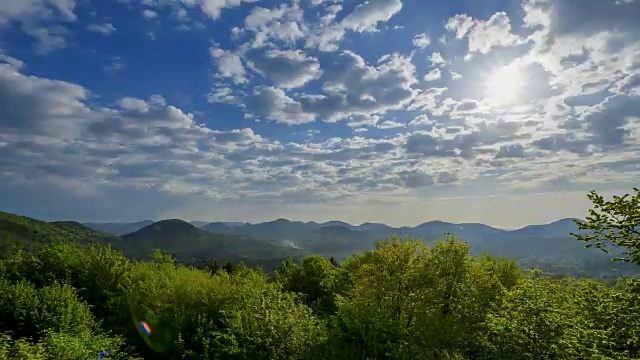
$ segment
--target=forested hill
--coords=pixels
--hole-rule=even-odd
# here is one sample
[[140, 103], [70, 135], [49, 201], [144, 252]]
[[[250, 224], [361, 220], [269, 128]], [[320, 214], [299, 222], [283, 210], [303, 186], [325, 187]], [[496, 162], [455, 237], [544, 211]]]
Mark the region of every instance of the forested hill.
[[19, 249], [36, 251], [46, 244], [61, 242], [83, 246], [92, 243], [108, 244], [128, 257], [138, 259], [150, 259], [157, 248], [171, 255], [177, 260], [184, 263], [193, 263], [203, 266], [214, 260], [230, 260], [238, 262], [242, 261], [248, 265], [255, 266], [259, 265], [273, 270], [284, 260], [288, 258], [300, 259], [302, 252], [292, 247], [256, 240], [248, 236], [238, 235], [216, 234], [201, 229], [181, 220], [168, 220], [156, 222], [131, 233], [119, 237], [97, 231], [77, 222], [70, 221], [48, 222], [8, 213], [0, 213], [0, 256], [4, 258]]
[[[487, 225], [474, 223], [456, 224], [439, 221], [426, 222], [417, 226], [395, 228], [381, 223], [369, 223], [354, 225], [339, 221], [332, 221], [323, 223], [295, 221], [284, 219], [277, 220], [257, 224], [213, 222], [209, 223], [199, 221], [189, 224], [180, 220], [170, 220], [175, 223], [179, 222], [186, 232], [173, 235], [154, 226], [147, 225], [143, 230], [148, 241], [153, 238], [153, 244], [165, 244], [161, 248], [173, 253], [191, 254], [195, 252], [180, 244], [193, 244], [194, 249], [203, 249], [194, 256], [203, 261], [203, 253], [212, 256], [212, 249], [207, 249], [204, 239], [208, 237], [202, 230], [215, 235], [221, 244], [231, 241], [234, 245], [220, 247], [237, 253], [244, 252], [249, 256], [262, 246], [262, 253], [282, 253], [283, 247], [301, 254], [317, 254], [342, 260], [356, 253], [373, 248], [378, 241], [393, 235], [408, 236], [431, 244], [446, 233], [455, 235], [470, 245], [470, 252], [475, 255], [487, 253], [494, 256], [504, 256], [515, 260], [524, 267], [542, 269], [557, 276], [566, 275], [611, 278], [636, 274], [637, 267], [611, 261], [621, 253], [615, 248], [610, 255], [595, 249], [584, 249], [584, 244], [576, 240], [570, 233], [581, 233], [573, 219], [562, 219], [549, 224], [533, 225], [514, 230], [497, 229]], [[131, 228], [140, 223], [112, 223], [108, 224], [86, 224], [113, 231], [125, 228]], [[166, 223], [162, 221], [155, 223], [164, 229]], [[244, 237], [252, 240], [236, 241], [237, 237]]]
[[177, 258], [183, 261], [187, 261], [191, 259], [203, 261], [217, 259], [245, 260], [251, 262], [256, 260], [296, 258], [300, 256], [301, 252], [294, 248], [256, 240], [248, 236], [239, 235], [217, 234], [206, 231], [179, 219], [170, 219], [156, 222], [130, 234], [122, 235], [120, 248], [127, 254], [142, 257], [150, 255], [155, 248], [160, 249], [164, 252], [172, 254]]
[[[584, 249], [584, 245], [569, 234], [573, 231], [579, 232], [572, 219], [566, 219], [545, 225], [537, 225], [511, 231], [497, 229], [481, 224], [454, 224], [443, 222], [428, 222], [412, 228], [395, 228], [380, 224], [365, 224], [358, 226], [336, 221], [322, 223], [289, 221], [284, 219], [258, 224], [236, 223], [205, 223], [201, 228], [182, 220], [172, 219], [154, 222], [95, 224], [82, 224], [70, 221], [58, 222], [46, 222], [7, 213], [0, 213], [0, 255], [5, 256], [19, 248], [38, 249], [43, 244], [59, 241], [82, 244], [92, 242], [107, 243], [130, 258], [141, 259], [150, 259], [156, 248], [175, 257], [180, 262], [203, 266], [215, 260], [219, 261], [230, 260], [254, 266], [259, 265], [271, 272], [286, 258], [300, 259], [306, 255], [316, 254], [341, 260], [359, 252], [372, 249], [376, 242], [394, 235], [406, 235], [431, 244], [446, 233], [454, 234], [469, 244], [471, 253], [477, 255], [486, 253], [495, 256], [502, 256], [516, 260], [523, 267], [541, 269], [553, 276], [573, 275], [610, 279], [637, 274], [638, 270], [635, 266], [611, 261], [618, 253], [606, 254], [596, 249]], [[106, 234], [94, 228], [106, 228], [116, 232], [125, 229], [136, 229], [132, 232], [119, 236]]]
[[89, 228], [77, 222], [54, 222], [50, 223], [26, 217], [4, 212], [0, 212], [0, 256], [4, 257], [18, 249], [36, 250], [46, 244], [49, 244], [55, 241], [71, 243], [84, 244], [95, 242], [102, 243], [115, 241], [116, 237]]

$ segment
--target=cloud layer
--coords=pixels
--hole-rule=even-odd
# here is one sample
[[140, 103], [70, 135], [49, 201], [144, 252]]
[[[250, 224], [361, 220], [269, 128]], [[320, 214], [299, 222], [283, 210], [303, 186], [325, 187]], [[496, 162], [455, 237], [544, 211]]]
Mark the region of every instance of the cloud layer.
[[[191, 102], [180, 102], [163, 91], [142, 93], [134, 88], [118, 88], [106, 101], [89, 86], [55, 74], [31, 73], [28, 60], [15, 58], [9, 50], [0, 49], [0, 182], [0, 195], [19, 190], [34, 195], [45, 189], [71, 196], [66, 211], [72, 215], [73, 202], [101, 201], [102, 214], [113, 214], [121, 203], [131, 203], [131, 198], [146, 199], [148, 205], [133, 205], [131, 213], [210, 204], [336, 204], [382, 201], [391, 195], [397, 199], [439, 197], [451, 189], [474, 189], [490, 179], [493, 192], [505, 194], [632, 184], [640, 174], [640, 25], [635, 21], [640, 12], [639, 1], [588, 0], [526, 0], [515, 14], [498, 9], [485, 19], [461, 13], [422, 29], [392, 30], [394, 18], [415, 16], [401, 0], [372, 0], [354, 6], [335, 0], [291, 1], [271, 7], [251, 0], [125, 0], [120, 1], [140, 18], [174, 27], [181, 23], [188, 36], [203, 36], [196, 24], [220, 25], [228, 11], [234, 18], [225, 35], [209, 38], [202, 57], [207, 59], [207, 71], [199, 75], [211, 84], [207, 94], [189, 94]], [[18, 29], [35, 40], [34, 54], [65, 50], [71, 36], [66, 24], [84, 21], [74, 0], [26, 2], [9, 0], [0, 5], [0, 32]], [[525, 91], [511, 104], [498, 106], [487, 97], [486, 86], [512, 86], [494, 75], [503, 66], [516, 66]], [[114, 20], [98, 16], [81, 28], [103, 39], [118, 37], [122, 27]], [[357, 42], [393, 36], [397, 41], [371, 51]]]

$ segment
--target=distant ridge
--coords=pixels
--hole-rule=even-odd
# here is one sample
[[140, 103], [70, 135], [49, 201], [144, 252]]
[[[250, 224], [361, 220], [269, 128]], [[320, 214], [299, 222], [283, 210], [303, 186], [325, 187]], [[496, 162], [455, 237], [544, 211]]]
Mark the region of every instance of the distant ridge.
[[635, 275], [639, 269], [628, 264], [612, 263], [611, 259], [619, 255], [619, 249], [612, 249], [611, 254], [605, 254], [596, 249], [584, 249], [584, 245], [569, 234], [579, 230], [573, 219], [561, 219], [548, 224], [526, 226], [515, 230], [505, 230], [478, 223], [465, 223], [457, 224], [440, 221], [425, 222], [415, 227], [393, 227], [380, 223], [366, 223], [355, 225], [335, 220], [322, 223], [314, 222], [291, 221], [283, 218], [256, 224], [245, 223], [209, 222], [201, 228], [181, 219], [170, 219], [154, 222], [149, 220], [129, 223], [88, 224], [98, 228], [108, 227], [113, 231], [134, 230], [117, 238], [74, 221], [45, 222], [7, 213], [0, 213], [0, 254], [5, 254], [18, 248], [36, 249], [53, 241], [63, 241], [82, 244], [89, 242], [107, 242], [131, 258], [148, 258], [156, 248], [173, 255], [178, 259], [188, 263], [193, 260], [204, 262], [214, 259], [225, 259], [240, 260], [265, 265], [272, 269], [278, 266], [282, 260], [290, 257], [297, 259], [312, 254], [343, 259], [357, 253], [374, 247], [377, 241], [385, 239], [392, 235], [406, 235], [429, 244], [449, 233], [457, 236], [466, 242], [474, 255], [487, 254], [512, 258], [525, 267], [567, 270], [571, 274], [576, 274], [572, 269], [587, 268], [594, 277], [600, 274]]
[[118, 239], [113, 236], [88, 228], [77, 222], [69, 221], [47, 222], [19, 215], [4, 212], [0, 212], [0, 259], [19, 249], [22, 249], [30, 251], [38, 249], [45, 245], [55, 242], [63, 242], [72, 244], [85, 245], [92, 243], [101, 243], [112, 242]]
[[[424, 222], [415, 226], [407, 226], [395, 227], [382, 223], [378, 223], [366, 222], [359, 225], [354, 225], [344, 221], [334, 220], [323, 222], [310, 221], [306, 222], [302, 221], [291, 220], [284, 218], [277, 219], [258, 223], [240, 222], [208, 221], [193, 221], [187, 222], [196, 227], [201, 228], [223, 229], [225, 227], [230, 228], [247, 226], [280, 225], [288, 224], [307, 225], [314, 228], [333, 225], [347, 227], [355, 230], [364, 231], [383, 231], [400, 230], [404, 231], [421, 227], [442, 228], [453, 228], [457, 226], [468, 227], [482, 227], [496, 231], [515, 231], [540, 227], [551, 226], [559, 226], [563, 224], [568, 227], [573, 226], [573, 220], [578, 220], [580, 219], [567, 218], [544, 224], [533, 224], [521, 228], [511, 229], [502, 229], [479, 223], [454, 223], [437, 220]], [[125, 223], [110, 222], [106, 223], [87, 223], [81, 224], [87, 227], [103, 232], [118, 236], [127, 234], [138, 230], [155, 222], [151, 220]]]
[[220, 259], [228, 258], [239, 260], [245, 257], [256, 258], [285, 258], [291, 256], [297, 256], [298, 252], [288, 247], [276, 245], [268, 242], [262, 242], [244, 234], [233, 235], [209, 232], [180, 219], [169, 219], [156, 222], [134, 232], [122, 236], [124, 246], [127, 251], [142, 256], [146, 256], [152, 253], [154, 249], [158, 248], [170, 253], [177, 254], [181, 259], [197, 258]]
[[127, 223], [84, 223], [83, 225], [92, 229], [113, 235], [119, 236], [133, 232], [145, 227], [155, 222], [151, 220], [144, 220], [142, 221], [133, 222]]

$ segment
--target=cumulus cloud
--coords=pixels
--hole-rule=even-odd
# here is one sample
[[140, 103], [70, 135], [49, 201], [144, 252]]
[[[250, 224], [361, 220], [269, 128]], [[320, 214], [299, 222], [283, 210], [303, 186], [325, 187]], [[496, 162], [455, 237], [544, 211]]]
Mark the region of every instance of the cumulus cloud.
[[442, 56], [440, 52], [435, 52], [430, 55], [429, 60], [430, 61], [432, 66], [436, 67], [441, 67], [447, 64], [447, 62]]
[[376, 127], [382, 129], [391, 129], [403, 127], [405, 126], [404, 124], [394, 121], [390, 120], [386, 120], [377, 124]]
[[[334, 0], [313, 0], [306, 2], [293, 1], [270, 8], [254, 5], [229, 35], [231, 41], [211, 46], [209, 54], [216, 74], [205, 104], [182, 100], [176, 105], [174, 94], [130, 97], [126, 91], [107, 103], [83, 86], [27, 73], [28, 65], [2, 52], [0, 58], [0, 179], [17, 190], [30, 177], [40, 184], [97, 197], [90, 203], [123, 202], [135, 192], [154, 204], [193, 204], [197, 199], [278, 203], [332, 202], [357, 194], [378, 199], [370, 194], [409, 195], [437, 185], [488, 178], [495, 187], [539, 183], [567, 184], [595, 169], [604, 173], [602, 179], [630, 179], [638, 173], [633, 155], [640, 151], [639, 94], [640, 85], [638, 27], [629, 14], [636, 10], [634, 2], [604, 5], [570, 0], [525, 0], [524, 30], [511, 13], [497, 13], [483, 21], [459, 14], [447, 21], [448, 40], [433, 44], [427, 35], [390, 30], [397, 27], [380, 25], [403, 11], [401, 1], [377, 0], [351, 5]], [[521, 61], [529, 98], [514, 107], [493, 108], [481, 100], [482, 77], [499, 61], [511, 63], [513, 55]], [[74, 21], [72, 2], [59, 1], [44, 12], [0, 9], [0, 18], [16, 20], [46, 16], [55, 25], [29, 28], [50, 49], [66, 45], [67, 32], [55, 28], [56, 21]], [[384, 29], [388, 36], [405, 36], [418, 50], [435, 45], [441, 52], [426, 53], [409, 48], [407, 54], [390, 52], [376, 60], [366, 48], [359, 54], [349, 50], [353, 40]], [[174, 14], [192, 8], [201, 10], [213, 21], [222, 11], [251, 1], [229, 0], [144, 1], [143, 6], [162, 15], [161, 5], [170, 7]], [[465, 62], [452, 38], [465, 39], [473, 58]], [[607, 20], [593, 19], [588, 25], [577, 20], [593, 8]], [[176, 15], [169, 20], [192, 21], [197, 16]], [[438, 81], [438, 88], [417, 78], [416, 65], [425, 81]], [[106, 27], [89, 29], [107, 35], [113, 30]], [[238, 108], [220, 111], [219, 104], [230, 104]], [[66, 16], [58, 6], [71, 10]], [[299, 127], [286, 128], [271, 122]]]
[[433, 123], [426, 115], [422, 114], [423, 115], [420, 115], [411, 120], [408, 125], [411, 126], [430, 125], [434, 124]]
[[520, 144], [514, 144], [512, 145], [504, 145], [500, 147], [498, 152], [495, 157], [498, 159], [501, 158], [521, 158], [525, 156], [524, 147]]
[[418, 48], [423, 49], [430, 45], [431, 43], [431, 39], [426, 33], [422, 33], [415, 36], [414, 35], [413, 42], [412, 40], [414, 46]]
[[155, 11], [148, 9], [144, 9], [142, 12], [143, 17], [144, 17], [147, 19], [153, 19], [157, 17], [158, 17], [157, 11], [156, 13]]
[[403, 185], [409, 188], [418, 188], [433, 185], [435, 182], [432, 176], [424, 171], [416, 169], [417, 170], [406, 170], [399, 173], [398, 175]]
[[401, 0], [371, 0], [359, 5], [348, 15], [342, 20], [341, 24], [344, 28], [358, 32], [367, 32], [376, 31], [376, 28], [379, 22], [385, 22], [390, 19], [402, 9], [402, 4]]
[[254, 3], [258, 0], [180, 0], [183, 4], [189, 7], [197, 7], [201, 9], [201, 11], [207, 15], [212, 19], [218, 19], [220, 16], [223, 9], [228, 8], [232, 8], [237, 7], [244, 3]]
[[35, 1], [13, 0], [4, 0], [0, 9], [0, 26], [7, 25], [9, 22], [14, 20], [28, 22], [42, 20], [51, 20], [58, 19], [62, 21], [74, 21], [78, 18], [74, 12], [76, 3], [76, 0], [47, 0]]
[[455, 32], [456, 38], [461, 39], [467, 37], [468, 41], [469, 52], [485, 54], [498, 47], [507, 47], [516, 44], [519, 40], [518, 36], [513, 34], [509, 17], [505, 12], [499, 12], [494, 14], [486, 21], [471, 18], [467, 15], [457, 15], [449, 19], [445, 26], [447, 30]]
[[255, 143], [259, 143], [263, 141], [262, 137], [254, 133], [253, 129], [249, 128], [242, 129], [237, 129], [229, 131], [213, 131], [212, 133], [214, 140], [220, 143], [225, 144], [231, 143], [243, 145], [247, 145]]
[[415, 67], [408, 58], [397, 54], [392, 54], [381, 58], [376, 66], [367, 65], [363, 58], [352, 52], [345, 51], [332, 62], [326, 65], [321, 79], [324, 83], [325, 94], [319, 95], [304, 95], [300, 97], [300, 102], [305, 111], [316, 114], [321, 118], [331, 121], [337, 121], [351, 114], [381, 114], [393, 109], [398, 109], [409, 102], [414, 95], [413, 85], [417, 83], [415, 76]]
[[0, 126], [6, 130], [40, 134], [56, 133], [69, 135], [70, 131], [74, 129], [74, 123], [81, 123], [88, 114], [88, 110], [84, 103], [89, 95], [88, 91], [81, 86], [67, 82], [27, 76], [20, 72], [20, 64], [14, 61], [11, 63], [0, 63]]
[[66, 38], [70, 32], [66, 28], [58, 25], [43, 27], [36, 26], [32, 24], [28, 24], [23, 27], [24, 32], [32, 37], [35, 41], [35, 51], [40, 54], [45, 54], [53, 51], [62, 49], [67, 47], [67, 42]]
[[277, 122], [292, 125], [312, 122], [316, 119], [314, 114], [305, 112], [301, 104], [288, 96], [282, 89], [266, 86], [262, 86], [254, 89], [253, 94], [247, 100], [249, 109], [257, 115], [271, 120]]
[[635, 0], [583, 0], [527, 0], [522, 3], [525, 11], [525, 24], [533, 27], [541, 25], [545, 27], [549, 34], [556, 36], [571, 36], [575, 35], [588, 36], [604, 31], [612, 31], [617, 30], [625, 32], [631, 31], [635, 32], [640, 29], [636, 18], [640, 12], [640, 3]]
[[424, 80], [427, 81], [432, 81], [437, 80], [441, 78], [441, 73], [440, 69], [436, 68], [431, 70], [424, 76]]
[[596, 143], [604, 145], [618, 145], [623, 143], [630, 134], [630, 130], [625, 127], [630, 120], [640, 123], [640, 96], [613, 95], [607, 98], [601, 103], [589, 109], [582, 115], [582, 119], [587, 125], [586, 130], [593, 135], [593, 139]]
[[102, 24], [91, 24], [87, 27], [89, 31], [95, 32], [105, 36], [113, 33], [117, 30], [116, 29], [111, 23], [106, 23]]
[[304, 86], [309, 81], [319, 78], [322, 74], [319, 61], [315, 58], [307, 56], [301, 50], [268, 50], [263, 52], [257, 52], [249, 55], [252, 68], [264, 76], [269, 78], [279, 86], [288, 89], [296, 88]]
[[244, 20], [244, 28], [240, 31], [251, 33], [253, 37], [251, 46], [256, 48], [262, 47], [274, 41], [290, 44], [304, 37], [308, 31], [304, 22], [304, 13], [299, 4], [294, 2], [293, 4], [282, 4], [279, 6], [271, 9], [257, 6], [253, 8], [248, 16]]
[[235, 84], [241, 84], [249, 82], [246, 76], [246, 71], [242, 61], [242, 56], [231, 51], [218, 48], [210, 48], [210, 54], [219, 71], [219, 76], [225, 78], [231, 78]]

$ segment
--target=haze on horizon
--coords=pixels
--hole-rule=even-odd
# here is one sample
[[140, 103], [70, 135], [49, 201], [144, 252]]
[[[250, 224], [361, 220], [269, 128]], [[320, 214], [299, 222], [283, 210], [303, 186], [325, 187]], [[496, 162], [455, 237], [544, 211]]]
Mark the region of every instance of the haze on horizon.
[[0, 11], [0, 210], [46, 220], [113, 221], [177, 218], [191, 220], [260, 222], [282, 218], [307, 221], [381, 222], [393, 226], [416, 225], [425, 221], [476, 222], [503, 228], [514, 228], [572, 217], [584, 217], [591, 204], [585, 196], [592, 188], [606, 196], [628, 193], [640, 177], [640, 1], [590, 0], [501, 0], [490, 2], [371, 0], [367, 2], [333, 0], [233, 1], [201, 0], [37, 1], [3, 0]]

